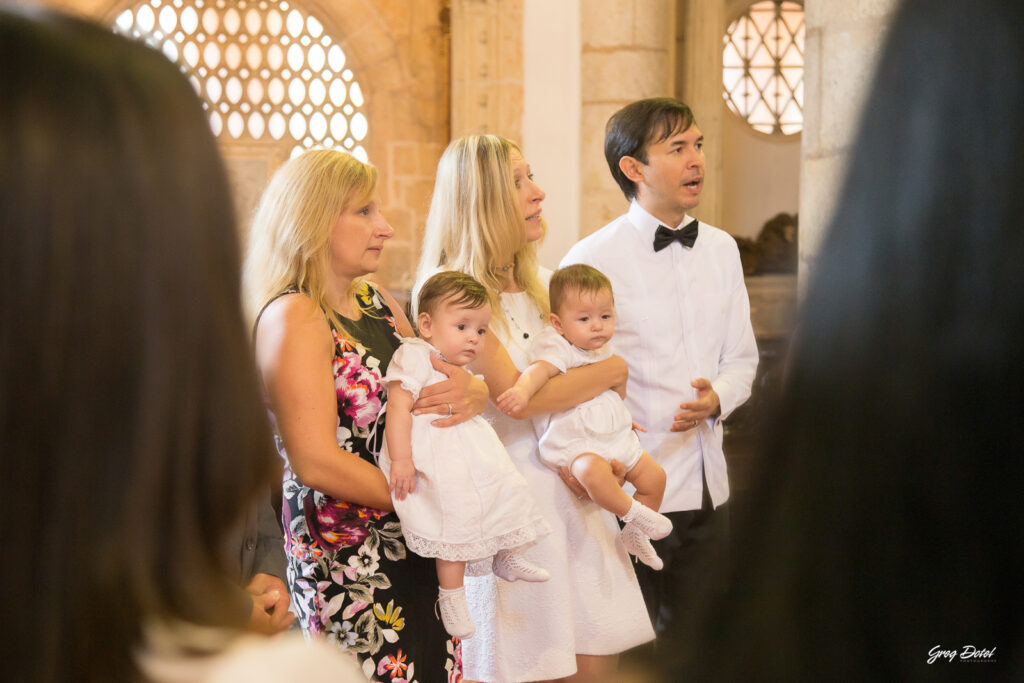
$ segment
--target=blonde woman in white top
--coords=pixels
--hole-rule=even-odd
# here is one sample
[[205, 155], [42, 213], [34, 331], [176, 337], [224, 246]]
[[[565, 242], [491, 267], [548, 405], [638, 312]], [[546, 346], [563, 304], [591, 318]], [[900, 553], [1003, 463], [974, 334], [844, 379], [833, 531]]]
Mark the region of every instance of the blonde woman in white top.
[[[583, 489], [563, 471], [566, 483], [538, 459], [537, 436], [529, 417], [564, 410], [613, 388], [623, 390], [627, 376], [621, 359], [616, 356], [552, 379], [532, 398], [527, 408], [514, 419], [489, 406], [486, 414], [530, 487], [553, 532], [525, 551], [526, 558], [550, 571], [550, 581], [534, 584], [500, 582], [489, 576], [465, 578], [467, 600], [478, 632], [463, 645], [464, 674], [471, 680], [532, 681], [568, 677], [572, 680], [591, 680], [615, 667], [619, 652], [654, 639], [651, 624], [627, 553], [617, 539], [618, 530], [613, 516], [588, 500]], [[550, 273], [537, 267], [535, 244], [545, 233], [541, 204], [545, 196], [517, 145], [505, 139], [488, 134], [453, 140], [442, 157], [428, 219], [417, 282], [421, 284], [438, 269], [463, 271], [483, 283], [489, 292], [493, 314], [483, 351], [469, 367], [485, 377], [492, 400], [511, 387], [529, 363], [527, 354], [549, 313], [546, 288]]]

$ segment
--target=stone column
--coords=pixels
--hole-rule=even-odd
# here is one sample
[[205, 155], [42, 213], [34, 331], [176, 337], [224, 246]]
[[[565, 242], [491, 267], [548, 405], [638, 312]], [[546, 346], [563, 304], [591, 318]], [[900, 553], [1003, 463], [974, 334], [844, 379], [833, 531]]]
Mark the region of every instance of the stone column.
[[804, 85], [804, 125], [802, 137], [800, 220], [800, 283], [805, 285], [831, 218], [836, 196], [844, 175], [851, 142], [856, 133], [864, 97], [871, 81], [877, 56], [898, 0], [859, 0], [855, 2], [829, 2], [825, 0], [807, 0], [805, 4], [806, 35]]
[[698, 126], [705, 137], [706, 178], [700, 204], [693, 212], [694, 217], [731, 232], [733, 228], [722, 224], [723, 140], [723, 117], [724, 113], [722, 72], [723, 64], [723, 38], [726, 26], [724, 0], [679, 0], [676, 35], [677, 59], [675, 86], [677, 97], [688, 104], [694, 112]]
[[646, 97], [671, 95], [674, 91], [675, 37], [675, 0], [580, 0], [581, 23], [580, 224], [580, 237], [589, 234], [626, 210], [626, 200], [611, 177], [603, 155], [604, 127], [611, 114], [629, 102]]
[[523, 0], [451, 0], [451, 138], [473, 133], [495, 133], [514, 140], [521, 140], [523, 105]]

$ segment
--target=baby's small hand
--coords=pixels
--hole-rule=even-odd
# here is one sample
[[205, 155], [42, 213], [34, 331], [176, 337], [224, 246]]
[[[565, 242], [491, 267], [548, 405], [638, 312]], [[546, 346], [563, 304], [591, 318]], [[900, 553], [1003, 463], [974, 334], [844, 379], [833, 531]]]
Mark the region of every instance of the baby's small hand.
[[415, 468], [411, 460], [401, 460], [399, 461], [392, 461], [390, 476], [390, 488], [393, 498], [397, 500], [403, 500], [410, 493], [415, 492]]
[[497, 407], [503, 412], [514, 417], [524, 409], [528, 403], [529, 398], [525, 390], [517, 386], [513, 386], [504, 392], [497, 398], [496, 403]]

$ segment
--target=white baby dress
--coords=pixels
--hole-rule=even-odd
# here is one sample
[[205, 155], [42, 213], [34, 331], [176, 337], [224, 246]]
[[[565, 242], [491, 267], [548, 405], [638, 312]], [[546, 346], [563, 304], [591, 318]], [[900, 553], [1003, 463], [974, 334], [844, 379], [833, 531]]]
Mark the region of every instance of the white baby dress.
[[[438, 414], [413, 415], [411, 437], [413, 463], [416, 470], [415, 491], [394, 503], [408, 548], [422, 557], [438, 557], [452, 561], [471, 561], [490, 557], [499, 550], [515, 548], [529, 544], [550, 530], [533, 499], [525, 480], [512, 463], [507, 452], [490, 424], [479, 415], [452, 427], [437, 427], [430, 424], [439, 418]], [[423, 387], [448, 378], [431, 366], [430, 354], [441, 355], [433, 346], [421, 339], [405, 338], [391, 359], [384, 382], [398, 381], [416, 399]], [[385, 444], [380, 457], [380, 467], [390, 482], [390, 460]]]

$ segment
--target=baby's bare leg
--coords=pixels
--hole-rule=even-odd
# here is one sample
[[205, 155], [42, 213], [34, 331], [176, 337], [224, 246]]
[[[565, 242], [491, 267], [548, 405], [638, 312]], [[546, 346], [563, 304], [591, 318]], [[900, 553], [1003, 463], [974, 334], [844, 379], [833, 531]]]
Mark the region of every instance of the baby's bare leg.
[[447, 590], [451, 590], [461, 588], [463, 584], [465, 569], [465, 562], [450, 561], [439, 558], [435, 558], [437, 575], [440, 587]]
[[648, 453], [644, 452], [632, 469], [627, 472], [625, 478], [636, 488], [635, 498], [646, 506], [655, 511], [659, 510], [662, 502], [666, 484], [666, 474], [662, 468]]
[[602, 457], [593, 453], [585, 453], [576, 457], [570, 465], [570, 471], [587, 491], [593, 501], [602, 507], [620, 517], [627, 513], [632, 504], [632, 499], [623, 491], [613, 473], [610, 464]]

